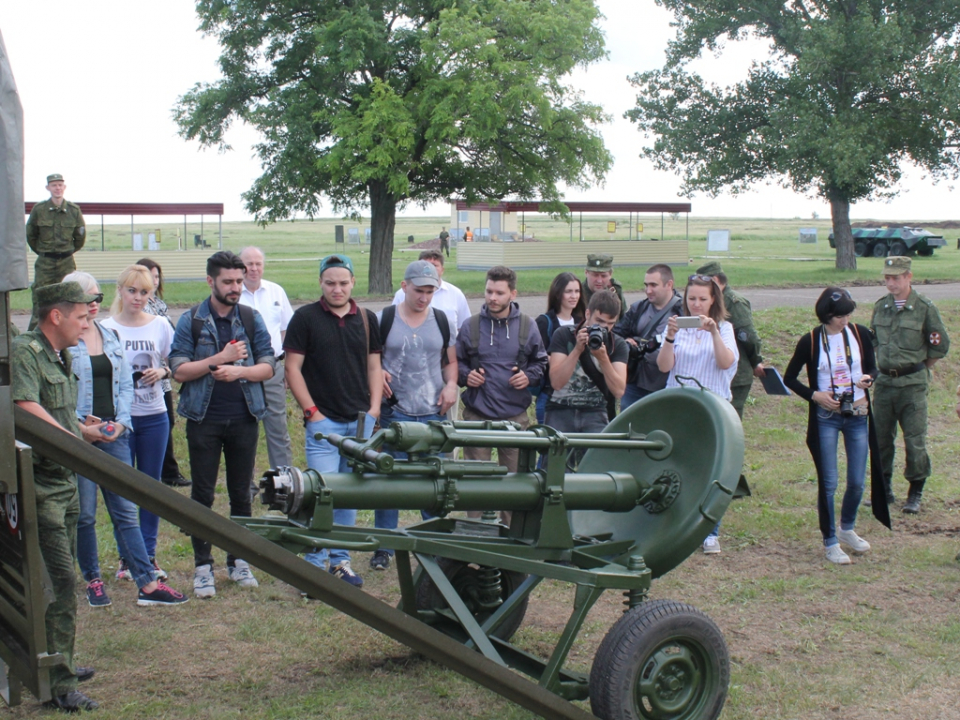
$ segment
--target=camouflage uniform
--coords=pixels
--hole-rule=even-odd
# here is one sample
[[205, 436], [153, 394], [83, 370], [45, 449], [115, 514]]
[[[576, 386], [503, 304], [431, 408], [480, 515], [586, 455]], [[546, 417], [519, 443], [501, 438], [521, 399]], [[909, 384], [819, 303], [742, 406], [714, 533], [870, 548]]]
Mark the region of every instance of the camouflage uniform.
[[[61, 282], [66, 275], [76, 270], [76, 264], [73, 254], [81, 249], [85, 242], [85, 223], [79, 206], [64, 199], [58, 207], [50, 200], [38, 203], [33, 207], [26, 225], [26, 236], [28, 245], [38, 256], [36, 260], [33, 286], [34, 308], [29, 325], [29, 329], [35, 329], [37, 322], [36, 300], [35, 296], [37, 288]], [[60, 176], [52, 175], [47, 179], [54, 178], [62, 180]]]
[[[924, 483], [931, 471], [931, 463], [925, 447], [927, 427], [927, 395], [930, 372], [924, 365], [926, 359], [940, 359], [948, 353], [949, 339], [938, 310], [929, 299], [912, 290], [904, 306], [898, 310], [893, 294], [888, 294], [876, 302], [871, 323], [880, 373], [875, 383], [873, 410], [877, 430], [884, 481], [889, 501], [893, 503], [892, 480], [898, 422], [903, 431], [906, 459], [904, 475], [910, 484], [909, 505], [913, 500], [918, 511]], [[892, 257], [886, 259], [885, 266], [905, 260], [909, 270], [909, 259]]]
[[[47, 607], [45, 618], [48, 653], [62, 653], [66, 664], [50, 667], [51, 692], [55, 697], [76, 690], [77, 683], [73, 659], [77, 611], [75, 558], [79, 504], [76, 474], [66, 468], [34, 453], [33, 468], [36, 497], [40, 551], [52, 582], [54, 599]], [[38, 403], [67, 430], [77, 435], [76, 403], [78, 390], [69, 350], [57, 354], [41, 330], [31, 330], [18, 336], [12, 344], [12, 395], [14, 401], [28, 401]]]
[[[734, 330], [739, 352], [739, 359], [737, 371], [731, 383], [731, 402], [742, 420], [744, 407], [752, 387], [755, 367], [763, 362], [760, 352], [761, 342], [752, 322], [752, 308], [749, 300], [733, 290], [727, 285], [723, 291], [724, 303]], [[722, 271], [720, 264], [713, 260], [697, 270], [698, 274], [714, 276]]]

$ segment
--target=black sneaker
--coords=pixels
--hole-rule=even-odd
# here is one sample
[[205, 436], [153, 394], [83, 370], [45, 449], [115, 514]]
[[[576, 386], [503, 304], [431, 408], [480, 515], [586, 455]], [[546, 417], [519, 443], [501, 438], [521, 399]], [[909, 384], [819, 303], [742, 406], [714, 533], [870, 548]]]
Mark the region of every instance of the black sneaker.
[[183, 594], [165, 585], [161, 582], [158, 582], [158, 586], [152, 593], [145, 593], [143, 589], [139, 589], [137, 604], [139, 606], [164, 605], [179, 605], [187, 602], [189, 600]]
[[75, 690], [62, 695], [55, 696], [44, 705], [66, 712], [77, 713], [83, 711], [88, 711], [97, 709], [100, 705], [81, 692]]
[[110, 606], [112, 602], [105, 590], [104, 584], [100, 578], [96, 578], [87, 585], [86, 592], [88, 603], [92, 607], [103, 607]]
[[188, 487], [192, 485], [192, 481], [181, 475], [173, 477], [165, 477], [161, 478], [161, 482], [171, 487]]
[[84, 682], [88, 681], [94, 677], [96, 672], [93, 667], [86, 666], [76, 666], [76, 676], [78, 682]]
[[376, 550], [374, 553], [369, 563], [371, 568], [377, 571], [384, 571], [388, 569], [390, 565], [390, 554], [385, 550]]

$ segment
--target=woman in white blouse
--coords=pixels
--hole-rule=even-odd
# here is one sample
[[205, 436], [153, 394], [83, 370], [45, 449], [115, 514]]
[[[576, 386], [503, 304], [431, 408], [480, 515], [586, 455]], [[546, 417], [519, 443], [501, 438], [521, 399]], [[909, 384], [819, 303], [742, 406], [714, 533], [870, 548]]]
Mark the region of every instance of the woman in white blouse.
[[[696, 383], [728, 400], [732, 398], [730, 384], [736, 372], [739, 356], [732, 324], [726, 321], [727, 314], [721, 290], [713, 278], [705, 275], [691, 275], [684, 292], [683, 305], [684, 316], [698, 316], [701, 324], [696, 328], [678, 328], [678, 317], [669, 318], [657, 363], [661, 372], [669, 372], [666, 388], [695, 385]], [[720, 554], [719, 522], [703, 542], [703, 553], [708, 554]]]

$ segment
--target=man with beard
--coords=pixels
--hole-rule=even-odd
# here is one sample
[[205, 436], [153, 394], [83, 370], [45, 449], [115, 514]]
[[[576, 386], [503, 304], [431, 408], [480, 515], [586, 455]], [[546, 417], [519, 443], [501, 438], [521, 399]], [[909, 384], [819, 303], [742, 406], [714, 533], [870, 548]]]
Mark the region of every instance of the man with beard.
[[[306, 433], [306, 458], [308, 467], [322, 473], [347, 472], [347, 460], [340, 456], [338, 448], [325, 440], [315, 440], [315, 434], [368, 437], [379, 414], [383, 387], [379, 325], [373, 313], [358, 306], [351, 296], [355, 281], [352, 262], [348, 256], [335, 254], [323, 258], [320, 265], [321, 300], [296, 310], [288, 326], [284, 344], [287, 380], [292, 394], [302, 409]], [[350, 567], [350, 553], [344, 549], [330, 549], [329, 554], [330, 573], [356, 587], [362, 586], [364, 580]], [[334, 524], [352, 526], [356, 523], [356, 510], [334, 508]], [[316, 549], [305, 556], [307, 561], [322, 568], [327, 561], [328, 549]], [[360, 413], [365, 413], [364, 425], [358, 428]]]
[[[251, 513], [250, 485], [254, 471], [259, 425], [267, 410], [262, 382], [273, 376], [276, 361], [269, 333], [261, 316], [255, 309], [239, 305], [245, 271], [244, 262], [232, 252], [220, 251], [207, 260], [207, 283], [211, 290], [211, 297], [180, 316], [169, 359], [174, 378], [182, 383], [178, 413], [188, 419], [186, 431], [193, 484], [190, 497], [208, 508], [212, 507], [222, 454], [225, 458], [226, 478], [231, 515], [249, 517]], [[211, 544], [194, 536], [192, 540], [195, 558], [194, 592], [198, 597], [209, 598], [215, 595]], [[228, 577], [243, 587], [258, 586], [246, 561], [227, 554]]]

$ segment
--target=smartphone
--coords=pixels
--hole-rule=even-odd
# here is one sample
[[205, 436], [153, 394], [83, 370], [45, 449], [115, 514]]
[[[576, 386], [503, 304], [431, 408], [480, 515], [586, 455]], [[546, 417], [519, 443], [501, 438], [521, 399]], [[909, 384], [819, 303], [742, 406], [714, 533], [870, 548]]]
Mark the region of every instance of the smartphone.
[[686, 328], [688, 329], [701, 327], [701, 318], [698, 316], [678, 316], [676, 319], [677, 328], [680, 329]]
[[83, 423], [87, 426], [99, 425], [103, 421], [99, 417], [92, 415], [87, 415]]
[[218, 368], [218, 366], [216, 365], [211, 364], [207, 366], [211, 372], [216, 371]]

